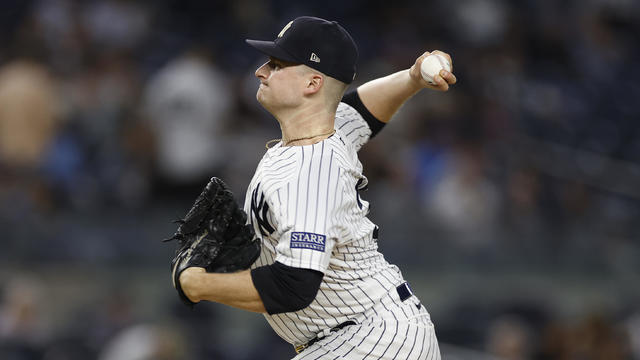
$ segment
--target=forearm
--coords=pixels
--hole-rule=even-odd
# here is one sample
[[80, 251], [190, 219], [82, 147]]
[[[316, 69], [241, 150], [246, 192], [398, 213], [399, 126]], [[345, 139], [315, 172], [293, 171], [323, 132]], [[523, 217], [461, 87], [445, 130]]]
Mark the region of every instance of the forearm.
[[180, 277], [180, 283], [182, 288], [185, 293], [192, 301], [196, 302], [204, 300], [220, 303], [241, 309], [261, 313], [267, 312], [264, 305], [254, 285], [251, 277], [250, 270], [246, 270], [235, 273], [207, 273], [203, 271], [192, 271], [191, 268], [184, 271]]
[[389, 121], [392, 117], [406, 101], [422, 89], [427, 88], [439, 91], [448, 91], [450, 85], [456, 84], [457, 80], [455, 76], [452, 72], [442, 69], [433, 79], [436, 83], [428, 83], [421, 75], [420, 68], [423, 61], [426, 57], [432, 54], [437, 54], [442, 56], [452, 65], [451, 57], [447, 54], [437, 49], [432, 52], [426, 52], [416, 59], [415, 63], [410, 68], [366, 83], [358, 87], [357, 91], [362, 102], [371, 114], [380, 121], [385, 123]]
[[387, 76], [370, 81], [358, 87], [357, 90], [362, 102], [371, 113], [379, 120], [383, 122], [388, 122], [404, 103], [423, 88], [422, 84], [414, 80], [410, 75], [409, 68]]

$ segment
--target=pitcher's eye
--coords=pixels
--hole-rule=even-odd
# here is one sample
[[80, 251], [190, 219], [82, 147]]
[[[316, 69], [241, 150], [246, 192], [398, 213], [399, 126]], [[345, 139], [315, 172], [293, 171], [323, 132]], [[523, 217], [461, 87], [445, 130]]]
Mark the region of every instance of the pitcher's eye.
[[274, 58], [270, 58], [267, 64], [270, 68], [276, 70], [284, 68], [291, 66], [295, 66], [299, 64], [298, 63], [286, 61]]
[[274, 60], [270, 60], [267, 64], [270, 68], [276, 70], [281, 68], [282, 66], [278, 62]]

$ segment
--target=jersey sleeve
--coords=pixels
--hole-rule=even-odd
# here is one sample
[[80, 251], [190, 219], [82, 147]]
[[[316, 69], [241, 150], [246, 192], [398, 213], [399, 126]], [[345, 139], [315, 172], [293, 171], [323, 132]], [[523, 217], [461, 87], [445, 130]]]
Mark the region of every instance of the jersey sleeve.
[[370, 139], [374, 137], [386, 124], [380, 121], [372, 115], [362, 102], [356, 90], [352, 90], [344, 96], [336, 111], [335, 128], [345, 135], [347, 140], [351, 142], [355, 147], [357, 151]]
[[340, 229], [333, 216], [339, 200], [337, 198], [341, 188], [340, 180], [341, 172], [336, 155], [331, 145], [326, 142], [322, 142], [315, 145], [302, 147], [296, 150], [301, 152], [299, 159], [298, 174], [278, 190], [277, 199], [278, 208], [276, 212], [279, 219], [278, 240], [275, 260], [287, 266], [314, 270], [325, 273], [329, 263], [333, 249], [339, 237]]

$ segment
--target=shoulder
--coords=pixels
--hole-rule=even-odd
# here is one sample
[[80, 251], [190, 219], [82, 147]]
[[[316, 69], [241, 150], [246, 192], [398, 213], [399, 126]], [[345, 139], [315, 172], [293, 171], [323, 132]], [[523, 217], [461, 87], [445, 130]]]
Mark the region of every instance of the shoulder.
[[367, 131], [368, 132], [367, 137], [373, 138], [386, 124], [375, 117], [362, 102], [357, 90], [353, 90], [346, 93], [339, 106], [341, 116], [351, 120], [351, 121], [356, 120], [366, 123]]
[[348, 141], [353, 143], [353, 139], [352, 139], [354, 132], [358, 135], [368, 138], [372, 135], [372, 131], [363, 116], [351, 105], [344, 102], [340, 102], [336, 110], [335, 125], [337, 130], [343, 131], [343, 137]]
[[342, 130], [337, 129], [334, 135], [324, 141], [324, 147], [322, 156], [325, 162], [328, 161], [332, 167], [345, 169], [353, 167], [354, 163], [358, 161], [357, 150], [353, 143], [350, 140], [348, 135]]
[[353, 119], [361, 119], [363, 118], [359, 112], [352, 106], [347, 103], [343, 102], [340, 102], [337, 108], [336, 113], [336, 118], [348, 120]]

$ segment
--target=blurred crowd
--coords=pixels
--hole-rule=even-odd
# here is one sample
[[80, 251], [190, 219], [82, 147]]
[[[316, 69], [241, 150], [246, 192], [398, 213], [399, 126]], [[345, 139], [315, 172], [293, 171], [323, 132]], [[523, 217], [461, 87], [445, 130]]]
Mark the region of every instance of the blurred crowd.
[[[371, 185], [364, 197], [372, 203], [371, 219], [381, 227], [380, 247], [390, 260], [407, 269], [418, 288], [439, 293], [431, 296], [443, 312], [432, 312], [446, 359], [640, 359], [640, 104], [640, 3], [632, 0], [507, 1], [503, 0], [374, 1], [184, 0], [2, 0], [0, 15], [0, 294], [0, 359], [284, 359], [294, 354], [261, 323], [208, 303], [191, 312], [181, 308], [166, 278], [172, 247], [159, 242], [173, 232], [171, 221], [183, 215], [210, 175], [225, 179], [240, 202], [267, 141], [280, 136], [277, 124], [254, 100], [258, 82], [253, 72], [265, 59], [244, 43], [245, 38], [270, 39], [292, 18], [306, 14], [337, 20], [350, 31], [359, 46], [358, 74], [354, 85], [409, 67], [424, 50], [440, 49], [451, 54], [458, 84], [446, 93], [421, 92], [401, 109], [384, 131], [362, 149], [360, 157]], [[500, 282], [507, 274], [523, 274], [522, 280]], [[461, 271], [476, 274], [474, 278], [459, 277]], [[450, 280], [441, 286], [426, 279]]]

